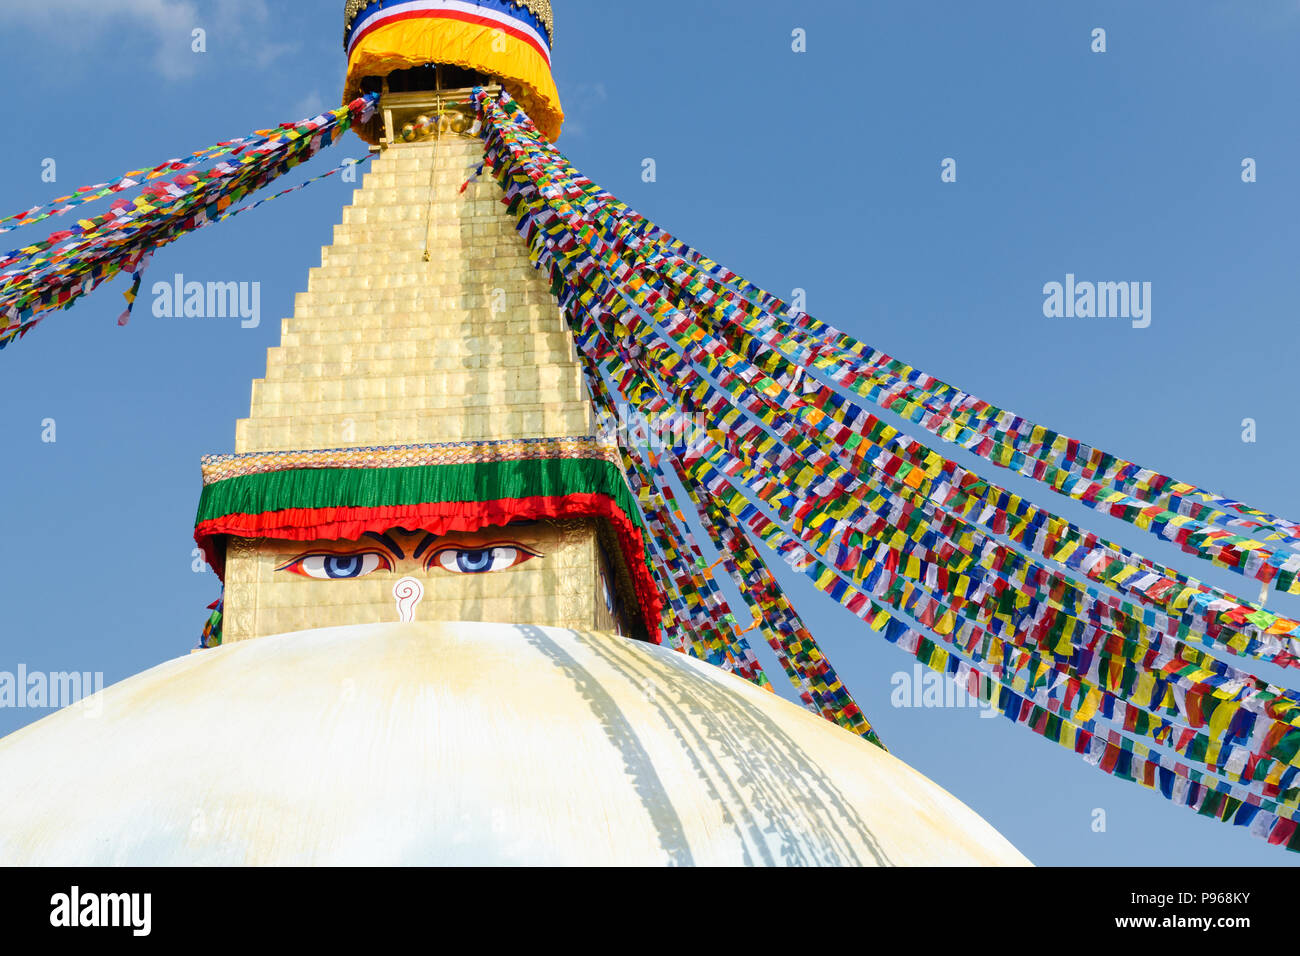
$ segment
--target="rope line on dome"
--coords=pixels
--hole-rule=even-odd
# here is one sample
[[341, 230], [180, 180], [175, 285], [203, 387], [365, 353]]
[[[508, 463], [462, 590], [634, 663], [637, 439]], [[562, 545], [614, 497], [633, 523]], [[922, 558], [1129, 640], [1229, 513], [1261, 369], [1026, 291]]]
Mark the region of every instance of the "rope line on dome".
[[[668, 480], [660, 474], [657, 455], [633, 443], [619, 443], [629, 481], [643, 509], [658, 552], [664, 556], [663, 577], [668, 595], [664, 626], [672, 646], [765, 687], [770, 686], [744, 635], [760, 629], [806, 708], [884, 748], [884, 744], [841, 681], [743, 531], [709, 501], [698, 497], [683, 475], [678, 476], [714, 546], [723, 557], [707, 567]], [[616, 433], [613, 391], [600, 381], [600, 370], [583, 351], [579, 352], [590, 394], [605, 423], [604, 432]], [[711, 577], [714, 565], [724, 564], [757, 623], [743, 632]], [[695, 562], [682, 562], [675, 541], [685, 541]]]

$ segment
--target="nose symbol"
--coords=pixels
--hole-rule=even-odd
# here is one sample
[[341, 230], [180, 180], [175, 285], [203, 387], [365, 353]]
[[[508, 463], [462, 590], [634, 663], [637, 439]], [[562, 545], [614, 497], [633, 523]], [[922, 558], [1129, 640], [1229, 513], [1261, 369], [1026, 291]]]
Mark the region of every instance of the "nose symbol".
[[414, 622], [416, 609], [424, 595], [424, 589], [422, 584], [419, 580], [412, 577], [404, 577], [395, 584], [393, 591], [400, 622], [409, 623]]

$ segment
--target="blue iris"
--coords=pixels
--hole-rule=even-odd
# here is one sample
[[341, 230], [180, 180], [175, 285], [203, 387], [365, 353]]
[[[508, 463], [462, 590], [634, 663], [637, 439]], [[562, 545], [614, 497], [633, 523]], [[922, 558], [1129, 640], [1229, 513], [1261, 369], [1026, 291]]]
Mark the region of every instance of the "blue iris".
[[332, 579], [345, 579], [358, 577], [362, 571], [363, 561], [363, 555], [347, 555], [345, 556], [326, 556], [324, 563], [324, 569], [327, 576]]
[[491, 570], [494, 558], [494, 548], [484, 550], [460, 550], [456, 552], [456, 563], [459, 570], [464, 573], [481, 573]]

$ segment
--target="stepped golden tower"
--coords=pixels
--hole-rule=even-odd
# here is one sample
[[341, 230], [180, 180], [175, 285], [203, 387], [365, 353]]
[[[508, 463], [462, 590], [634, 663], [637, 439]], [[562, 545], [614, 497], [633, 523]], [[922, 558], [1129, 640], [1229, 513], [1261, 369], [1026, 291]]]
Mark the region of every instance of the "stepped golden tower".
[[6, 808], [0, 863], [84, 864], [1021, 865], [1029, 862], [968, 807], [882, 749], [732, 674], [659, 645], [664, 606], [649, 568], [647, 530], [615, 449], [599, 436], [579, 361], [544, 274], [534, 270], [495, 181], [477, 174], [485, 156], [469, 94], [473, 86], [504, 87], [552, 140], [564, 122], [549, 66], [555, 26], [549, 0], [348, 0], [345, 6], [346, 92], [381, 95], [374, 122], [358, 131], [377, 153], [253, 390], [249, 417], [237, 423], [233, 453], [205, 458], [196, 537], [226, 584], [218, 641], [106, 690], [94, 721], [66, 709], [0, 741], [0, 800]]
[[[483, 159], [469, 95], [474, 84], [500, 83], [529, 102], [557, 136], [563, 116], [548, 68], [553, 17], [547, 2], [351, 4], [344, 9], [349, 54], [348, 95], [380, 91], [382, 104], [372, 124], [357, 130], [379, 153], [282, 331], [281, 345], [269, 353], [266, 378], [254, 382], [250, 416], [236, 427], [236, 455], [205, 462], [205, 477], [215, 481], [267, 469], [365, 467], [378, 457], [389, 468], [479, 463], [520, 454], [614, 458], [594, 442], [594, 421], [572, 344], [545, 278], [533, 268], [493, 181], [475, 175]], [[299, 522], [291, 539], [243, 532], [237, 515], [202, 516], [200, 540], [226, 581], [221, 638], [228, 642], [330, 624], [359, 624], [385, 620], [539, 622], [650, 637], [649, 577], [640, 548], [622, 548], [636, 538], [629, 513], [611, 521], [594, 505], [570, 497], [570, 505], [536, 511], [514, 508], [511, 516], [533, 524], [507, 532], [448, 526], [446, 514], [421, 513], [395, 537], [387, 519]], [[435, 586], [405, 577], [420, 594], [403, 608], [391, 582], [403, 570], [434, 570]], [[439, 574], [457, 563], [494, 561], [510, 574]], [[433, 64], [406, 51], [422, 48], [433, 31], [443, 52]], [[441, 558], [430, 564], [419, 533], [443, 535]], [[339, 570], [356, 572], [356, 580], [327, 580]], [[350, 527], [352, 540], [328, 539]], [[320, 537], [311, 541], [303, 526], [317, 527]], [[344, 568], [344, 551], [361, 562]]]
[[[378, 155], [336, 232], [283, 329], [281, 345], [269, 353], [266, 377], [254, 383], [250, 416], [236, 427], [237, 454], [582, 437], [594, 435], [592, 415], [572, 346], [544, 277], [536, 272], [501, 205], [501, 189], [488, 178], [459, 190], [483, 158], [478, 140], [445, 130], [418, 142], [393, 144]], [[447, 575], [418, 607], [418, 620], [487, 620], [615, 630], [599, 581], [615, 579], [595, 521], [575, 517], [530, 534], [547, 559], [522, 563], [508, 575]], [[335, 583], [276, 573], [302, 549], [241, 538], [230, 542], [226, 559], [225, 640], [232, 641], [318, 626], [393, 620], [394, 601], [382, 578]], [[440, 103], [432, 97], [412, 108], [434, 112]], [[630, 588], [625, 568], [617, 579]]]

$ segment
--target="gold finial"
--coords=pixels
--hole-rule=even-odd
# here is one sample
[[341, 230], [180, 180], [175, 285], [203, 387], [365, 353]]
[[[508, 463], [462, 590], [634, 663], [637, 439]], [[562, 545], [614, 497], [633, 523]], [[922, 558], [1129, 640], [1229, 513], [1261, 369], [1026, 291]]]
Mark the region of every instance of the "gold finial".
[[[549, 42], [554, 43], [554, 21], [552, 8], [550, 0], [508, 0], [513, 6], [525, 8], [540, 20], [546, 30]], [[344, 42], [347, 43], [347, 36], [356, 17], [375, 0], [346, 0], [344, 13], [345, 25]]]
[[552, 8], [550, 0], [510, 0], [516, 6], [522, 6], [526, 8], [540, 20], [546, 29], [549, 41], [553, 44], [554, 40], [554, 21]]
[[344, 35], [344, 43], [346, 47], [348, 35], [351, 29], [353, 23], [359, 13], [369, 4], [370, 0], [346, 0], [344, 15], [345, 22]]

